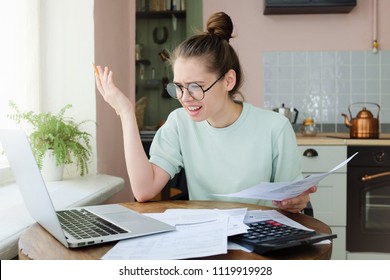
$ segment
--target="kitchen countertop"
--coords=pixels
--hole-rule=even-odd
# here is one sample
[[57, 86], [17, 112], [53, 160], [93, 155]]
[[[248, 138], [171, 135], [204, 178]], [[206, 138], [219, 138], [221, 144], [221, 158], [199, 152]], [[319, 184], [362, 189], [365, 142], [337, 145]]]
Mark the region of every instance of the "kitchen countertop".
[[384, 133], [380, 134], [379, 139], [350, 139], [349, 133], [320, 133], [315, 136], [304, 136], [300, 133], [296, 133], [297, 139], [297, 145], [336, 145], [341, 146], [339, 145], [353, 146], [374, 145], [378, 146], [383, 145], [390, 145], [390, 134], [386, 134]]

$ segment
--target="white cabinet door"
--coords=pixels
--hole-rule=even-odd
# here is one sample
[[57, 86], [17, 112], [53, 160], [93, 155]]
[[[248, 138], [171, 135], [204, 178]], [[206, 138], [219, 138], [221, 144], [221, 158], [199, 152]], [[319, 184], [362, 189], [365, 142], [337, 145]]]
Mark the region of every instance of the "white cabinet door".
[[333, 243], [331, 259], [334, 260], [345, 260], [347, 256], [346, 247], [346, 228], [344, 227], [331, 227], [332, 232], [336, 234], [337, 234], [337, 238], [333, 239]]
[[330, 175], [321, 181], [317, 186], [317, 192], [310, 196], [314, 212], [314, 217], [319, 220], [331, 226], [346, 226], [346, 175], [339, 173], [335, 173]]
[[[302, 166], [303, 172], [313, 173], [317, 173], [328, 172], [340, 163], [347, 159], [347, 150], [346, 146], [299, 146], [299, 149], [302, 156]], [[346, 172], [346, 165], [345, 165], [335, 172]], [[318, 155], [314, 156], [309, 156], [309, 155], [312, 150]]]
[[[319, 182], [317, 192], [311, 195], [311, 201], [313, 208], [315, 218], [329, 225], [333, 233], [337, 234], [337, 238], [333, 242], [332, 259], [346, 259], [346, 196], [347, 184], [346, 167], [345, 165]], [[347, 158], [347, 150], [346, 146], [299, 146], [302, 157], [302, 170], [304, 176], [312, 174], [328, 172]]]
[[[316, 218], [324, 222], [330, 226], [346, 226], [346, 166], [344, 166], [326, 177], [326, 178], [319, 182], [317, 192], [311, 195], [311, 199], [315, 218]], [[298, 146], [302, 155], [302, 167], [303, 175], [306, 176], [311, 174], [327, 172], [347, 158], [347, 150], [345, 146]], [[310, 152], [311, 156], [306, 154]]]

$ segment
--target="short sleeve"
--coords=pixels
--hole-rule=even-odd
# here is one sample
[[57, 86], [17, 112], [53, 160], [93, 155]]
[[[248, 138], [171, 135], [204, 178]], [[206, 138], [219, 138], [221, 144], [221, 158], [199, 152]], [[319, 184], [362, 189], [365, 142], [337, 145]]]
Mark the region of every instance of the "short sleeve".
[[177, 115], [175, 111], [169, 115], [167, 120], [163, 126], [157, 131], [155, 136], [152, 142], [150, 150], [150, 162], [158, 166], [167, 172], [170, 176], [172, 178], [180, 171], [183, 166], [183, 161], [180, 146], [180, 142], [177, 124]]

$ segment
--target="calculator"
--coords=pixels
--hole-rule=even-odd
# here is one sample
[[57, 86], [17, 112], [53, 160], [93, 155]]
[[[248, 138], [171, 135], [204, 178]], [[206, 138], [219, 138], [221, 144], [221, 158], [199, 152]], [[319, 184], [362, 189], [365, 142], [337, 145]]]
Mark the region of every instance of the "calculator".
[[315, 243], [324, 240], [330, 240], [336, 238], [337, 234], [325, 234], [310, 230], [302, 229], [290, 226], [271, 219], [270, 220], [248, 223], [249, 228], [246, 233], [236, 235], [229, 237], [229, 240], [235, 243], [243, 246], [259, 254], [263, 254], [272, 251], [293, 247]]

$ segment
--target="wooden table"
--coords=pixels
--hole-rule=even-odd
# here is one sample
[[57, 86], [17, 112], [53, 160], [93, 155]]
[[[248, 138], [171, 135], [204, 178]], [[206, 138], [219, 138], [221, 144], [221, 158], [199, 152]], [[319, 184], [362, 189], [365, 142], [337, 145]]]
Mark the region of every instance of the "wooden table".
[[[74, 259], [78, 260], [85, 259], [99, 259], [117, 243], [115, 242], [74, 249], [67, 249], [38, 224], [35, 224], [23, 233], [19, 240], [19, 258], [24, 260], [29, 259]], [[259, 255], [255, 253], [250, 253], [239, 250], [229, 250], [227, 254], [211, 256], [201, 259], [215, 259], [220, 260], [239, 259], [243, 260], [266, 259], [292, 259], [297, 260], [320, 259], [330, 259], [332, 250], [332, 244], [302, 246], [269, 253], [265, 255]], [[253, 204], [246, 204], [233, 202], [211, 201], [161, 201], [156, 202], [136, 203], [138, 202], [125, 203], [122, 205], [141, 213], [154, 213], [163, 212], [167, 209], [176, 208], [199, 209], [218, 209], [243, 208], [248, 208], [248, 210], [263, 209], [271, 209]], [[329, 226], [309, 216], [302, 214], [281, 213], [307, 227], [323, 233], [331, 233]]]

